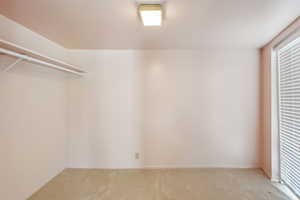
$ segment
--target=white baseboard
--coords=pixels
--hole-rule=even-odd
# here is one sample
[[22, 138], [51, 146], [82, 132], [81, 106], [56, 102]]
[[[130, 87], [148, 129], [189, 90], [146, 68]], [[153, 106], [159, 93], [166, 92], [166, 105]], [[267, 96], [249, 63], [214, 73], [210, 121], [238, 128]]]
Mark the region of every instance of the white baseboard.
[[146, 165], [142, 166], [138, 166], [122, 167], [99, 167], [101, 166], [93, 167], [95, 166], [87, 167], [82, 167], [70, 166], [67, 168], [88, 169], [198, 169], [196, 168], [203, 169], [207, 168], [224, 169], [260, 169], [261, 167], [257, 165]]
[[220, 169], [224, 168], [224, 169], [228, 168], [228, 169], [232, 168], [241, 169], [256, 169], [260, 168], [259, 166], [255, 165], [247, 165], [243, 166], [239, 165], [147, 165], [142, 168], [149, 169], [166, 169], [164, 168], [171, 169], [175, 169], [188, 168], [186, 169], [192, 168], [190, 169], [197, 168], [204, 168], [202, 169], [209, 168], [213, 168]]

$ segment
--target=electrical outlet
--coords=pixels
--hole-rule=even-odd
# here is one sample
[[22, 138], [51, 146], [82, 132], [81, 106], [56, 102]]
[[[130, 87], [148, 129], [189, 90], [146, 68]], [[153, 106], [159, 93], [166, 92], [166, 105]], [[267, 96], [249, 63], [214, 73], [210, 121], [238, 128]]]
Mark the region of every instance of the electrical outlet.
[[135, 154], [135, 158], [137, 161], [140, 157], [140, 155], [137, 151]]

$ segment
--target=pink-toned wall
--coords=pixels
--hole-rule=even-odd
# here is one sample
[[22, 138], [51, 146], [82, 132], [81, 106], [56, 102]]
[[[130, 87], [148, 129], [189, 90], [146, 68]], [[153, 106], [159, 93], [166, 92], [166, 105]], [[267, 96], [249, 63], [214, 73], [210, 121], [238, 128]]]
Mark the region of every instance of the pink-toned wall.
[[274, 119], [276, 114], [272, 111], [274, 107], [274, 101], [272, 104], [272, 89], [274, 92], [274, 88], [271, 83], [272, 81], [272, 59], [271, 57], [273, 48], [294, 32], [300, 27], [300, 16], [294, 22], [285, 29], [272, 40], [261, 49], [261, 70], [260, 68], [261, 76], [261, 128], [263, 148], [262, 151], [262, 167], [268, 176], [273, 179], [277, 179], [279, 174], [278, 167], [278, 153], [275, 151], [278, 151], [277, 139], [277, 135], [272, 130], [276, 129], [272, 123], [272, 119]]

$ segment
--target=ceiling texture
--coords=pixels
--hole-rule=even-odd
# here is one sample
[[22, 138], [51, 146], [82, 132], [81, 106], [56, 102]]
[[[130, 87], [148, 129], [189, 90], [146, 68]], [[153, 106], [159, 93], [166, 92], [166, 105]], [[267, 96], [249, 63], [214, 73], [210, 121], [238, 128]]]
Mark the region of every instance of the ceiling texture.
[[165, 15], [162, 27], [143, 27], [137, 11], [137, 2], [133, 0], [0, 0], [0, 13], [22, 25], [67, 48], [78, 49], [195, 49], [213, 47], [239, 47], [260, 48], [300, 15], [300, 0], [166, 0], [164, 4]]

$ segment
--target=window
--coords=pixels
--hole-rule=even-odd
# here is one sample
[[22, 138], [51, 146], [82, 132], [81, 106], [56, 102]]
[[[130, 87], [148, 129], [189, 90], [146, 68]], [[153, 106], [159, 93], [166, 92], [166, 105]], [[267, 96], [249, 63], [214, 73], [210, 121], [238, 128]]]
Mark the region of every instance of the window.
[[293, 190], [296, 194], [300, 196], [300, 36], [298, 38], [289, 43], [277, 50], [278, 82], [278, 108], [280, 148], [280, 179]]

